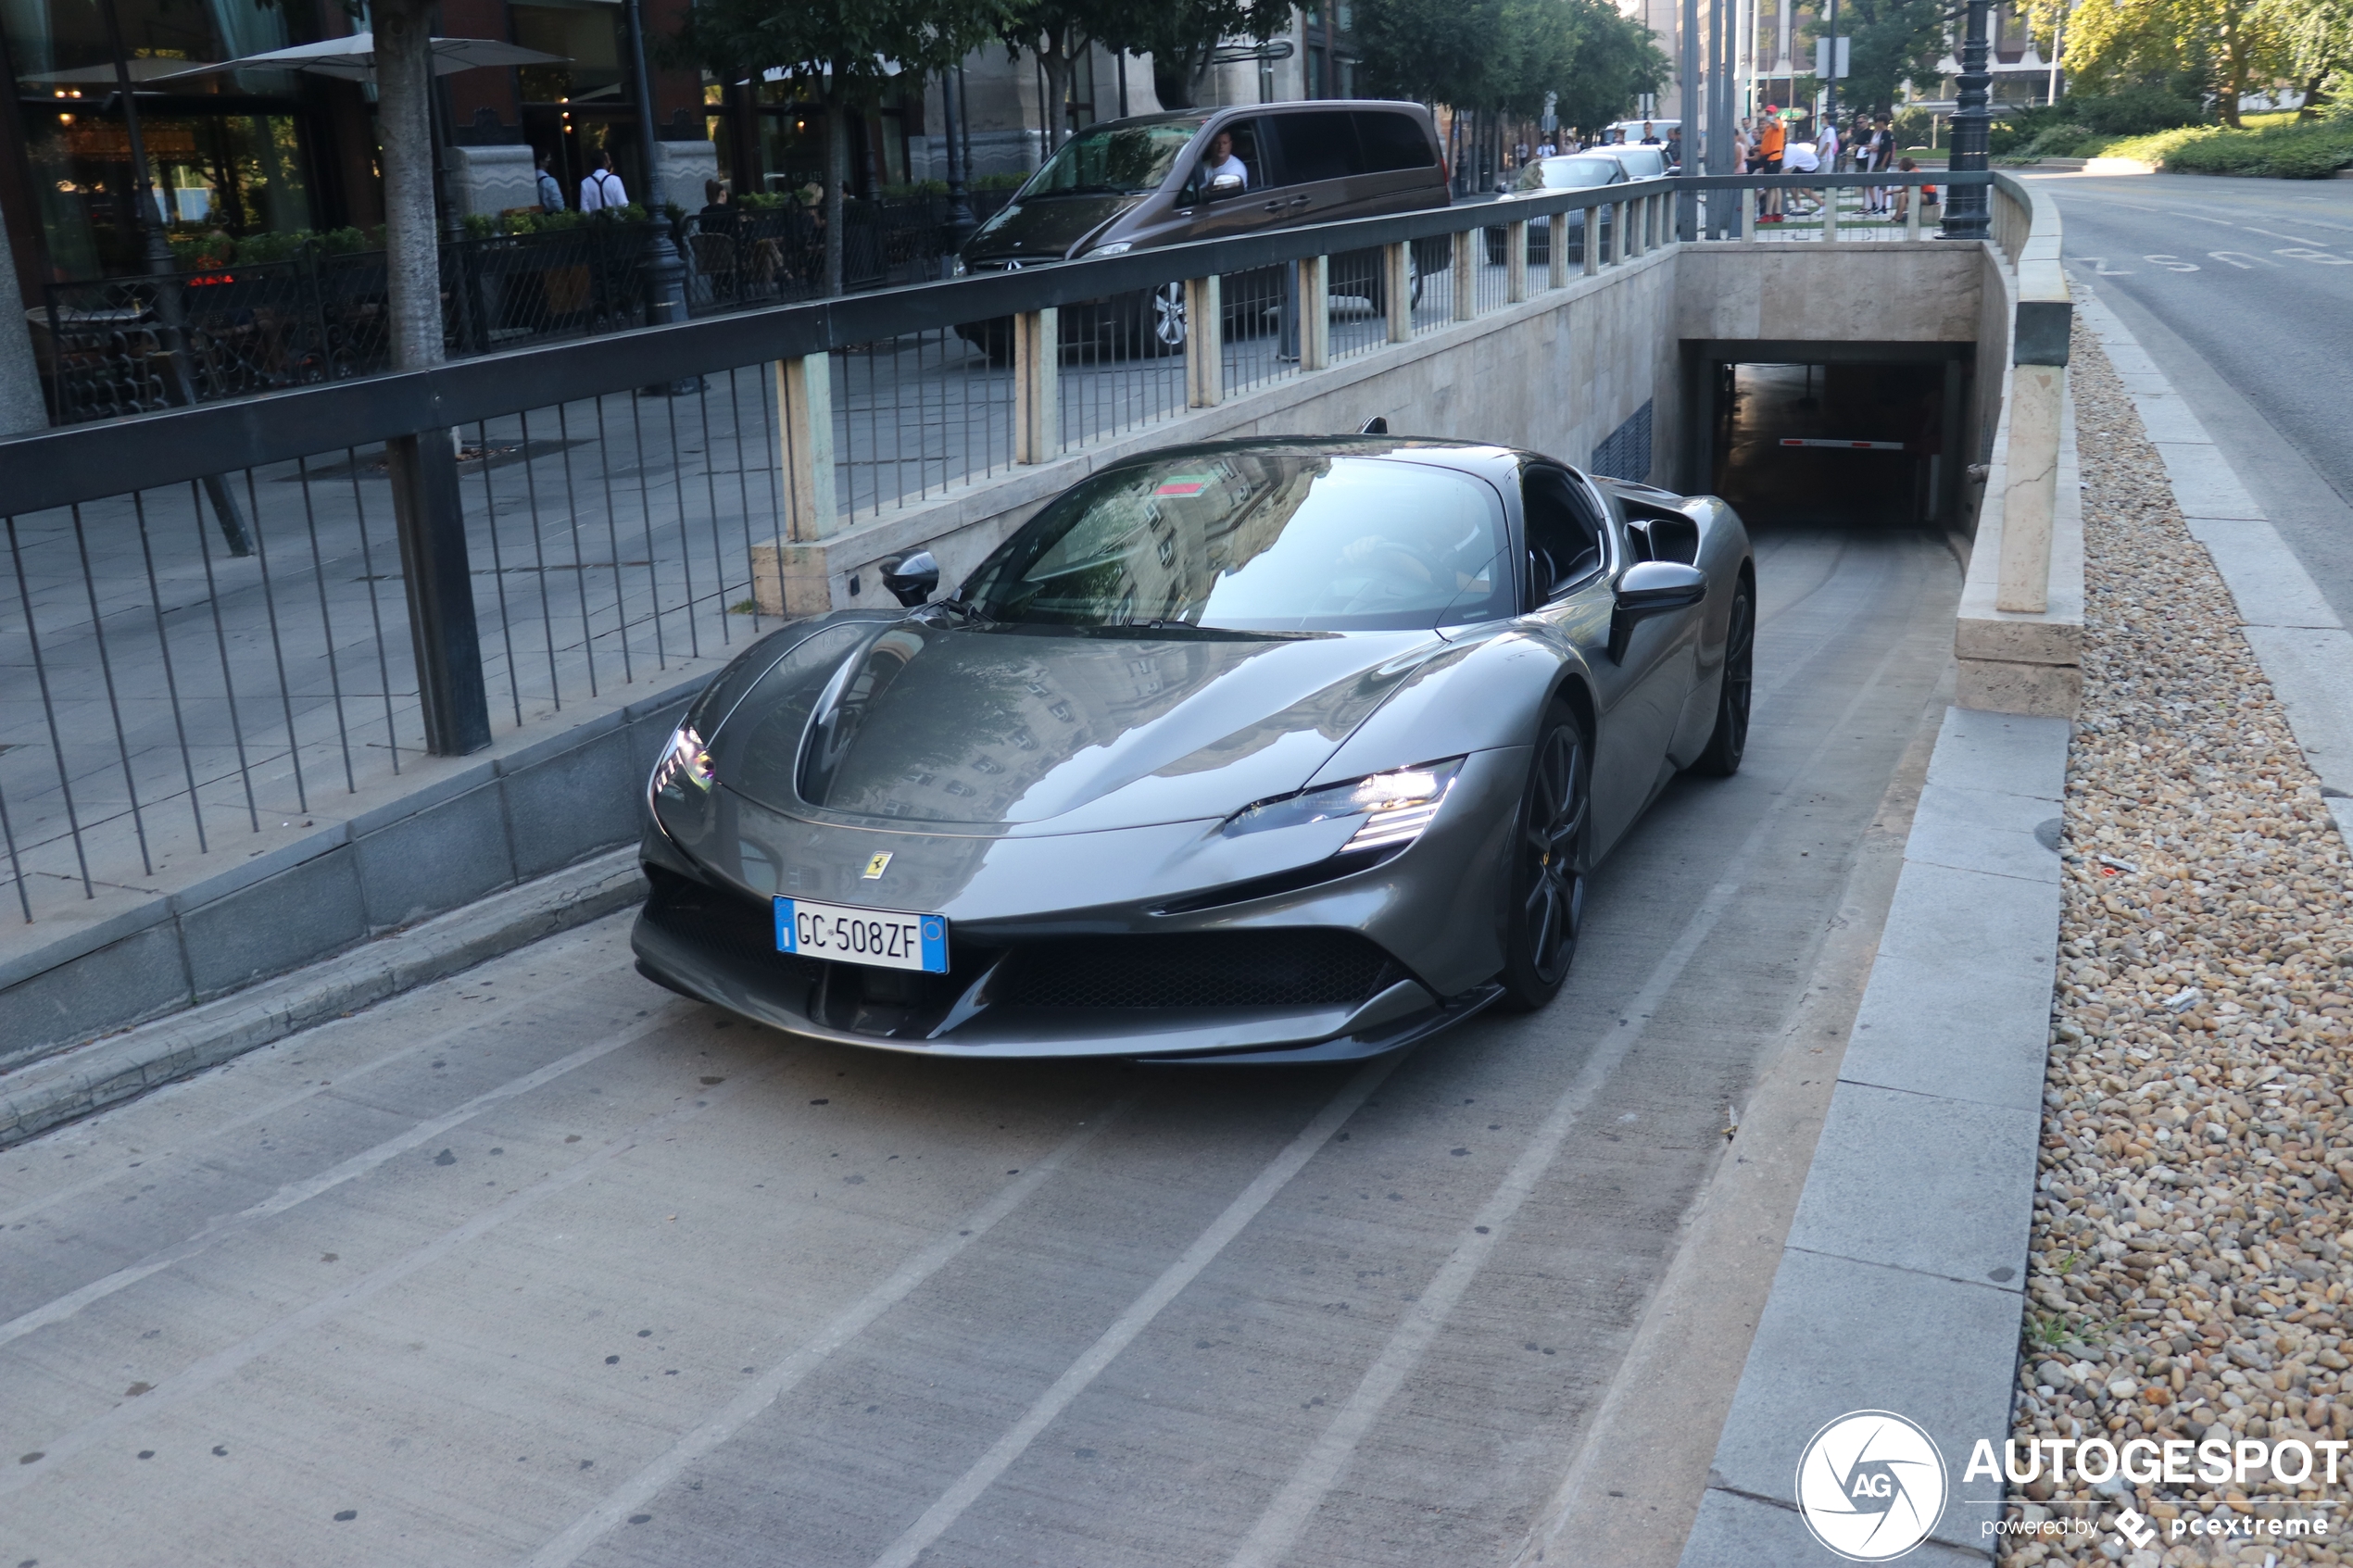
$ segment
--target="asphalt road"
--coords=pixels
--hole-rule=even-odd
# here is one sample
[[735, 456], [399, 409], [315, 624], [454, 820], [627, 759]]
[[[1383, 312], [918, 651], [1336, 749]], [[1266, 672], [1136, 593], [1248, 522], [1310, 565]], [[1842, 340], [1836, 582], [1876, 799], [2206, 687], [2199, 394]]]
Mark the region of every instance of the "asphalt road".
[[2344, 438], [2347, 411], [2353, 408], [2353, 182], [2147, 175], [2117, 177], [2037, 176], [2058, 202], [2070, 274], [2110, 302], [2185, 397], [2342, 618], [2353, 621], [2353, 445]]
[[[1404, 1057], [1337, 1073], [946, 1063], [794, 1042], [685, 1002], [630, 972], [623, 918], [551, 940], [0, 1156], [0, 1562], [61, 1568], [212, 1564], [1187, 1564], [1503, 1563], [1555, 1520], [1563, 1477], [1596, 1420], [1699, 1195], [1728, 1159], [1727, 1120], [1769, 1064], [1822, 1060], [1818, 1009], [1834, 928], [1870, 930], [1883, 909], [1853, 908], [1859, 854], [1925, 716], [1941, 713], [1957, 573], [1941, 545], [1915, 533], [1814, 528], [1760, 532], [1759, 685], [1749, 765], [1731, 782], [1679, 781], [1598, 875], [1570, 987], [1539, 1016], [1483, 1018]], [[1728, 1398], [1753, 1314], [1730, 1313], [1730, 1330], [1682, 1359], [1706, 1374], [1697, 1403]], [[1673, 1561], [1680, 1524], [1654, 1540], [1613, 1559]], [[1704, 1471], [1713, 1424], [1680, 1435]]]

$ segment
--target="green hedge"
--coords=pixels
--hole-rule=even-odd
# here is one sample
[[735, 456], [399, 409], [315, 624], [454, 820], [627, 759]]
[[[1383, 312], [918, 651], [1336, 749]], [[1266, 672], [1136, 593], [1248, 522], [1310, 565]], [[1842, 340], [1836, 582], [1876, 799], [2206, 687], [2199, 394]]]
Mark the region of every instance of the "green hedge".
[[2324, 122], [2268, 128], [2255, 132], [2226, 132], [2188, 141], [2163, 160], [2167, 170], [2297, 179], [2328, 179], [2339, 169], [2353, 165], [2353, 126]]

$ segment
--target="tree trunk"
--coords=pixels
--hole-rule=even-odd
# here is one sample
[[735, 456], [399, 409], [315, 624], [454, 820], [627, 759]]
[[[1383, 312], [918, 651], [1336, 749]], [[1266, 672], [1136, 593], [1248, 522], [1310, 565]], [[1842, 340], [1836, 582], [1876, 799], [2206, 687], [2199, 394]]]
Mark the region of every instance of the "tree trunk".
[[848, 138], [849, 116], [837, 83], [830, 80], [824, 94], [827, 168], [824, 195], [825, 292], [829, 297], [845, 292], [844, 186], [849, 174]]
[[444, 357], [431, 121], [431, 59], [426, 5], [418, 0], [378, 0], [371, 12], [379, 93], [378, 126], [382, 143], [392, 361], [395, 369], [418, 369], [440, 363]]
[[1196, 82], [1200, 74], [1199, 56], [1191, 48], [1153, 52], [1151, 69], [1156, 97], [1164, 110], [1177, 110], [1193, 107], [1196, 102]]
[[2242, 127], [2239, 103], [2248, 75], [2243, 19], [2226, 12], [2222, 33], [2225, 81], [2217, 105], [2219, 117], [2224, 124], [2235, 129]]
[[1047, 102], [1041, 106], [1041, 116], [1045, 123], [1045, 153], [1050, 157], [1060, 148], [1067, 135], [1066, 98], [1070, 69], [1070, 52], [1066, 52], [1064, 40], [1050, 33], [1038, 55], [1045, 77]]

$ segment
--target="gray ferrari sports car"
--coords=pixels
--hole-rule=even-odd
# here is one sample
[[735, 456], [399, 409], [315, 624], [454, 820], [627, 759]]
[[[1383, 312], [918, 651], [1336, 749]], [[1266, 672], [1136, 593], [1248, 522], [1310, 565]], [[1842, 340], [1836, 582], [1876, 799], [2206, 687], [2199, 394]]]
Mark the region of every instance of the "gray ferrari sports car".
[[1556, 994], [1576, 949], [1587, 872], [1678, 770], [1731, 773], [1746, 742], [1755, 596], [1747, 532], [1725, 504], [1590, 476], [1533, 453], [1475, 444], [1363, 436], [1254, 440], [1167, 448], [1105, 468], [1043, 507], [942, 603], [927, 554], [896, 563], [886, 582], [905, 608], [844, 612], [788, 626], [750, 646], [696, 701], [651, 774], [642, 859], [652, 890], [633, 935], [641, 972], [680, 992], [803, 1036], [938, 1056], [1339, 1060], [1390, 1051], [1494, 1003], [1533, 1010]]

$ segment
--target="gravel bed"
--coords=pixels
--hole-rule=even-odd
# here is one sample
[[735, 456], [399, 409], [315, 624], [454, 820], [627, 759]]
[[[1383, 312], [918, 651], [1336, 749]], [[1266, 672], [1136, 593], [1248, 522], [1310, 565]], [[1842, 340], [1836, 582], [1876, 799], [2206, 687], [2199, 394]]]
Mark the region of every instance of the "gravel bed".
[[[2347, 1438], [2353, 1408], [2353, 1310], [2345, 1300], [2353, 1272], [2353, 927], [2347, 848], [2246, 642], [2228, 590], [2180, 518], [2161, 466], [2114, 370], [2078, 319], [2071, 375], [2084, 489], [2088, 595], [2082, 710], [2070, 753], [2063, 822], [2064, 911], [2015, 1439]], [[2013, 1518], [2097, 1522], [2098, 1534], [2008, 1544], [2001, 1562], [2260, 1563], [2353, 1561], [2353, 1460], [2334, 1486], [2269, 1479], [2134, 1486], [2123, 1481], [2010, 1484]], [[2327, 1540], [2170, 1538], [2174, 1519], [2226, 1510], [2257, 1517], [2328, 1517]], [[2131, 1551], [2113, 1525], [2128, 1505], [2156, 1524], [2156, 1540]]]

